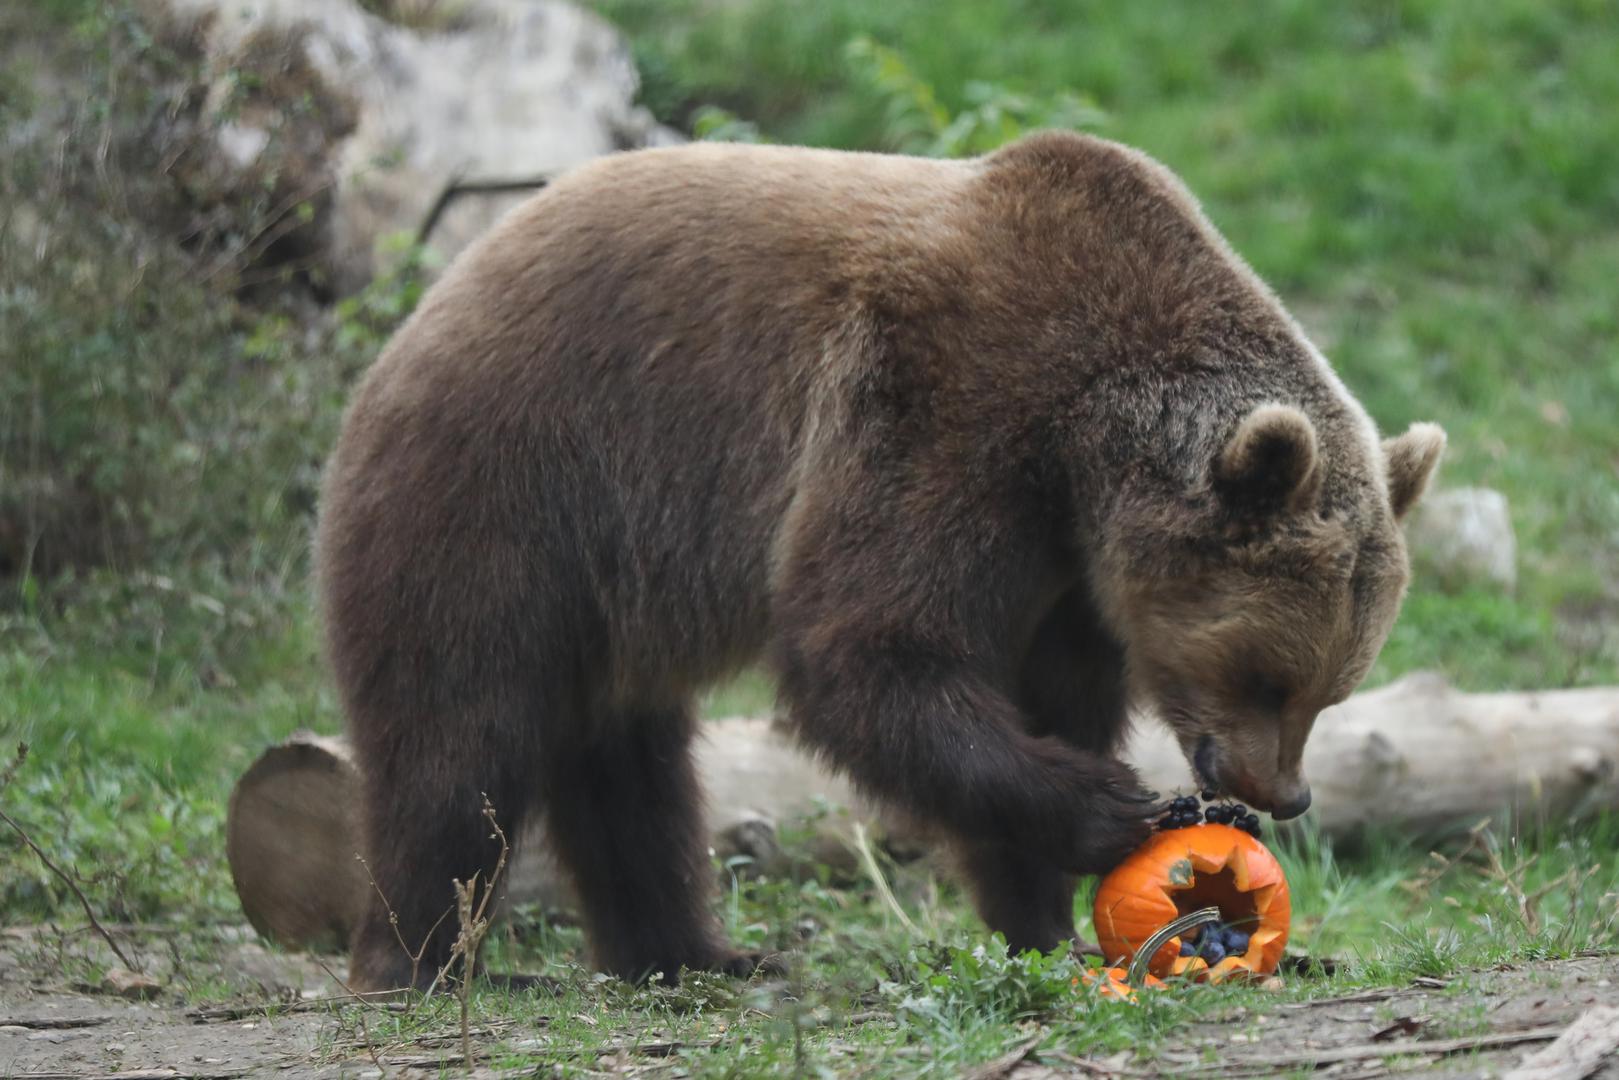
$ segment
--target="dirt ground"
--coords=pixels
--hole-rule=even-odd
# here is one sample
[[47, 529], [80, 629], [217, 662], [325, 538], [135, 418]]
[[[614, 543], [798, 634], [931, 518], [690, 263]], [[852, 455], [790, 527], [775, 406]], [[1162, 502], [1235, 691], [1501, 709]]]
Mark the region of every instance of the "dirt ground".
[[[57, 1080], [276, 1077], [363, 1077], [462, 1074], [458, 1042], [441, 1031], [373, 1048], [332, 976], [311, 958], [272, 954], [234, 927], [220, 934], [203, 954], [190, 945], [147, 946], [145, 964], [161, 985], [151, 1000], [131, 1000], [82, 981], [101, 945], [46, 929], [20, 928], [0, 934], [0, 1074]], [[1413, 1072], [1428, 1077], [1496, 1076], [1508, 1072], [1591, 1008], [1619, 1005], [1619, 955], [1537, 963], [1310, 1001], [1282, 1000], [1262, 1011], [1239, 1007], [1186, 1029], [1149, 1062], [1130, 1055], [1082, 1059], [1032, 1044], [973, 1073], [977, 1080], [1039, 1080], [1063, 1076], [1232, 1076], [1312, 1075], [1346, 1080]], [[641, 1053], [611, 1052], [576, 1065], [583, 1073], [680, 1073], [681, 1060], [654, 1044]], [[545, 1047], [544, 1031], [501, 1026], [478, 1035], [479, 1056], [497, 1048], [518, 1052]], [[1619, 1058], [1612, 1058], [1591, 1075], [1619, 1080]], [[475, 1076], [533, 1075], [532, 1065], [514, 1074], [480, 1066]]]

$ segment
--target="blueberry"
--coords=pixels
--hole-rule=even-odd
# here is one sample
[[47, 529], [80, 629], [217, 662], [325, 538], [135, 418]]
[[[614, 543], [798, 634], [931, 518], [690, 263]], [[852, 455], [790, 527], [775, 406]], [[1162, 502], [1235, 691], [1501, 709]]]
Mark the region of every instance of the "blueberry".
[[1248, 809], [1244, 804], [1238, 803], [1233, 803], [1229, 808], [1235, 819], [1240, 819], [1248, 814]]
[[1257, 832], [1260, 825], [1260, 819], [1256, 814], [1248, 813], [1242, 816], [1242, 827], [1252, 832]]
[[1231, 819], [1230, 807], [1217, 805], [1209, 808], [1206, 812], [1207, 820], [1214, 823], [1229, 823]]
[[1196, 951], [1196, 945], [1186, 937], [1182, 937], [1179, 948], [1179, 955], [1183, 957], [1189, 957], [1195, 955]]
[[1228, 953], [1236, 955], [1245, 954], [1249, 949], [1250, 935], [1241, 931], [1233, 930], [1229, 935], [1225, 944]]
[[1211, 967], [1217, 964], [1226, 957], [1226, 949], [1218, 940], [1209, 940], [1203, 944], [1200, 950], [1200, 954]]

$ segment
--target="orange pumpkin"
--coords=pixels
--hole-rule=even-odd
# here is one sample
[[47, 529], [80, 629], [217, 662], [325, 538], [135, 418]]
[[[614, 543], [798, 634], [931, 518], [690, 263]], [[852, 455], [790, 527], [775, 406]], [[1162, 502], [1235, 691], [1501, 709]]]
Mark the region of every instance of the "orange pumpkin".
[[1210, 823], [1159, 832], [1115, 869], [1099, 886], [1094, 909], [1094, 924], [1100, 946], [1109, 963], [1127, 964], [1153, 933], [1184, 914], [1206, 907], [1218, 907], [1223, 921], [1249, 932], [1249, 948], [1244, 954], [1228, 956], [1211, 969], [1202, 957], [1179, 955], [1180, 937], [1170, 937], [1150, 959], [1147, 970], [1160, 977], [1183, 976], [1214, 981], [1237, 975], [1266, 975], [1279, 965], [1288, 936], [1291, 907], [1287, 882], [1278, 861], [1257, 839], [1234, 827]]
[[[1100, 969], [1088, 969], [1073, 981], [1077, 987], [1081, 982], [1087, 987], [1098, 986], [1098, 993], [1105, 998], [1112, 998], [1132, 1002], [1136, 1001], [1136, 989], [1131, 986], [1127, 969], [1123, 967], [1109, 967]], [[1142, 986], [1148, 989], [1163, 989], [1166, 985], [1161, 980], [1149, 974], [1143, 979]]]

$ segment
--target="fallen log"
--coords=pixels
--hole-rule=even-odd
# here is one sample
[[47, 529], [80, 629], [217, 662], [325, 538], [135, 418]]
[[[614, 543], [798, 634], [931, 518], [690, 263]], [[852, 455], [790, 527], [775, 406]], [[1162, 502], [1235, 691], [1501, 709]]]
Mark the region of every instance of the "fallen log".
[[[1619, 688], [1484, 694], [1458, 692], [1433, 675], [1413, 675], [1328, 710], [1319, 719], [1305, 758], [1316, 796], [1310, 817], [1326, 833], [1339, 836], [1374, 824], [1425, 831], [1465, 823], [1502, 812], [1559, 819], [1619, 805]], [[227, 823], [227, 854], [244, 912], [260, 934], [289, 947], [338, 948], [373, 885], [355, 853], [355, 809], [359, 775], [344, 740], [302, 732], [261, 755], [233, 791]], [[845, 874], [855, 874], [854, 828], [861, 824], [899, 858], [927, 850], [928, 837], [859, 797], [848, 784], [796, 749], [768, 718], [737, 718], [710, 722], [698, 747], [716, 856], [778, 874], [796, 859], [817, 861]], [[505, 902], [566, 910], [572, 902], [565, 878], [548, 855], [542, 830], [533, 827], [517, 837]], [[1157, 724], [1143, 724], [1128, 751], [1150, 784], [1164, 791], [1189, 788], [1189, 772], [1172, 737]], [[779, 839], [783, 827], [794, 827], [803, 839], [784, 847]]]
[[[1320, 715], [1306, 750], [1305, 769], [1315, 795], [1309, 817], [1325, 834], [1344, 835], [1371, 825], [1390, 825], [1420, 833], [1471, 823], [1502, 812], [1523, 818], [1567, 819], [1619, 805], [1619, 687], [1524, 692], [1470, 693], [1455, 690], [1436, 674], [1418, 673], [1354, 697]], [[1185, 760], [1169, 735], [1157, 724], [1142, 730], [1128, 753], [1151, 783], [1166, 789], [1187, 784]]]

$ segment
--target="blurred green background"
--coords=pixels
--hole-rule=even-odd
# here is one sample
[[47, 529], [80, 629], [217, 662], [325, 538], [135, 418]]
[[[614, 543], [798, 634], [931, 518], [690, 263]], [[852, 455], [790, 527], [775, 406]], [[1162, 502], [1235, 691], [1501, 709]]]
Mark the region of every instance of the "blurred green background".
[[[1283, 295], [1386, 431], [1436, 419], [1452, 439], [1440, 483], [1489, 485], [1508, 496], [1521, 550], [1517, 590], [1445, 588], [1421, 573], [1372, 681], [1430, 667], [1475, 690], [1619, 682], [1619, 5], [1612, 2], [1113, 3], [956, 0], [598, 0], [593, 6], [625, 31], [642, 74], [642, 101], [664, 122], [689, 135], [934, 154], [979, 153], [1033, 126], [1076, 126], [1142, 147], [1181, 173], [1239, 252]], [[337, 726], [315, 642], [306, 552], [317, 478], [347, 389], [421, 292], [416, 259], [341, 303], [244, 279], [183, 229], [185, 201], [145, 134], [172, 110], [195, 57], [154, 31], [124, 2], [52, 0], [0, 6], [0, 510], [0, 733], [32, 743], [35, 756], [5, 795], [26, 819], [52, 823], [44, 842], [82, 867], [107, 866], [98, 894], [128, 917], [178, 910], [219, 914], [232, 908], [216, 842], [225, 790], [265, 741], [299, 726]], [[61, 890], [17, 849], [0, 847], [0, 910], [53, 911]], [[769, 689], [756, 677], [715, 693], [714, 713], [766, 708]], [[69, 73], [86, 95], [53, 96], [49, 73]], [[26, 257], [49, 228], [53, 258]]]

